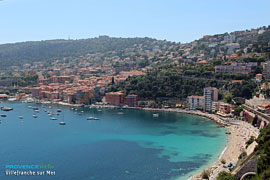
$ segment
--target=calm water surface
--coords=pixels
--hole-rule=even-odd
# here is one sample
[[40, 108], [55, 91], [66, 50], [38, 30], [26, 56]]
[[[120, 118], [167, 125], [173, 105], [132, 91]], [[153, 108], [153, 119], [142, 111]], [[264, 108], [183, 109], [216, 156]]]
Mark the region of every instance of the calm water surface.
[[[160, 117], [156, 118], [152, 117], [153, 112], [136, 110], [123, 110], [124, 114], [118, 114], [120, 110], [104, 109], [101, 111], [86, 108], [75, 111], [68, 107], [58, 106], [53, 106], [50, 110], [55, 112], [59, 108], [63, 111], [58, 115], [54, 115], [59, 119], [55, 121], [51, 120], [47, 113], [43, 111], [40, 105], [17, 103], [5, 103], [0, 106], [14, 107], [14, 111], [0, 113], [7, 114], [7, 117], [1, 117], [0, 132], [0, 179], [21, 180], [36, 179], [45, 180], [49, 179], [64, 180], [167, 180], [176, 179], [185, 180], [189, 176], [199, 170], [214, 162], [225, 147], [227, 138], [224, 128], [217, 128], [216, 124], [207, 119], [195, 116], [177, 113], [159, 112]], [[45, 175], [38, 176], [7, 176], [5, 173], [6, 169], [6, 165], [49, 165], [52, 167], [49, 169], [40, 169], [37, 171], [45, 171]], [[35, 113], [28, 105], [39, 107], [40, 113]], [[101, 120], [95, 121], [85, 120], [90, 116], [97, 117]], [[54, 171], [56, 175], [47, 175], [46, 170]], [[64, 127], [57, 123], [63, 120], [67, 123]], [[32, 114], [37, 114], [39, 118], [33, 118]], [[23, 120], [17, 117], [23, 115]], [[79, 116], [81, 110], [85, 111]]]

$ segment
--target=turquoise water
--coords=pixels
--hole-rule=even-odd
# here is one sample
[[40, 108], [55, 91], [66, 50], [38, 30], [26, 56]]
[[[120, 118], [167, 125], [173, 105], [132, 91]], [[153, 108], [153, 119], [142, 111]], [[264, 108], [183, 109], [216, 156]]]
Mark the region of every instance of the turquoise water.
[[[15, 109], [9, 112], [0, 112], [7, 114], [7, 117], [1, 117], [2, 122], [0, 125], [0, 179], [37, 179], [36, 175], [32, 176], [25, 175], [18, 177], [11, 175], [5, 175], [6, 165], [45, 165], [50, 164], [50, 170], [54, 171], [56, 175], [40, 175], [38, 179], [45, 180], [49, 179], [64, 180], [155, 180], [188, 179], [189, 176], [200, 170], [215, 161], [224, 148], [226, 144], [227, 137], [223, 128], [217, 128], [217, 125], [209, 120], [201, 117], [177, 113], [159, 112], [159, 118], [152, 117], [153, 112], [136, 110], [123, 110], [124, 114], [117, 114], [121, 110], [105, 109], [101, 111], [86, 108], [75, 111], [68, 107], [57, 106], [53, 106], [52, 110], [61, 109], [60, 115], [54, 115], [59, 119], [55, 121], [51, 120], [47, 113], [43, 111], [40, 105], [16, 103], [1, 104]], [[34, 111], [28, 107], [30, 105], [39, 107], [40, 111], [37, 118], [33, 118]], [[97, 121], [90, 121], [85, 119], [90, 116], [101, 118]], [[66, 123], [65, 127], [58, 124], [63, 119]], [[24, 116], [24, 119], [19, 119], [20, 114]], [[79, 116], [81, 110], [85, 111]]]

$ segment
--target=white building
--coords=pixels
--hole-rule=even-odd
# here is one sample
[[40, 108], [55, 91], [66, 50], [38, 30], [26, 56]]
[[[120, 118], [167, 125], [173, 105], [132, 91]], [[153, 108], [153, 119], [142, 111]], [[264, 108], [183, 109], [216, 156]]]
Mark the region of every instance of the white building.
[[204, 107], [204, 96], [188, 96], [187, 98], [187, 102], [190, 108], [195, 109], [193, 108], [199, 109], [203, 109]]
[[212, 109], [213, 101], [218, 101], [218, 89], [213, 87], [206, 87], [208, 88], [204, 88], [204, 109], [207, 111], [211, 111]]

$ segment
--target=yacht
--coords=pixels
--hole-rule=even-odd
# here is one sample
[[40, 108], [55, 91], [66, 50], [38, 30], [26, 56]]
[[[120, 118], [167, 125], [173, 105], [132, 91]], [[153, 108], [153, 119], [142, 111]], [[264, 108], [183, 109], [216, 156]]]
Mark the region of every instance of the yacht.
[[35, 114], [32, 116], [35, 118], [39, 117]]
[[1, 114], [1, 117], [6, 117], [8, 115], [4, 114]]
[[57, 109], [57, 112], [61, 112], [61, 109]]
[[88, 117], [87, 120], [94, 120], [94, 117]]
[[23, 116], [18, 116], [19, 119], [23, 119]]
[[49, 118], [52, 120], [57, 120], [57, 118], [53, 117]]

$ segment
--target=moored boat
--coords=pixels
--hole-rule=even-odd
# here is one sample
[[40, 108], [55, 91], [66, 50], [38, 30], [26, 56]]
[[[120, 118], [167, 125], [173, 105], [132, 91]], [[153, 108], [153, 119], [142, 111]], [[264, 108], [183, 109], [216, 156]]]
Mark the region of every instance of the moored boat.
[[59, 122], [59, 125], [65, 125], [67, 124], [63, 121]]
[[13, 108], [7, 107], [1, 107], [1, 110], [4, 111], [9, 111], [13, 110]]
[[153, 114], [153, 117], [159, 117], [159, 115], [160, 114], [157, 113]]

